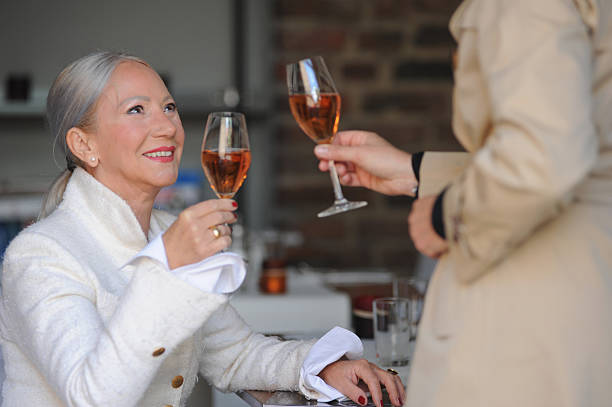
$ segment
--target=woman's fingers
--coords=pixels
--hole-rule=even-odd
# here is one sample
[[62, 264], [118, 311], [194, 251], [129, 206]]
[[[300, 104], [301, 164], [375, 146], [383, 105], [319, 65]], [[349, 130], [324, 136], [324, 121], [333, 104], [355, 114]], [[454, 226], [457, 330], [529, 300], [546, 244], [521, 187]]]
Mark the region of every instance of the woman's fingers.
[[367, 398], [365, 391], [357, 385], [361, 382], [359, 382], [359, 377], [357, 373], [357, 361], [339, 360], [329, 364], [318, 375], [329, 385], [333, 387], [355, 402], [362, 405], [366, 404]]
[[402, 406], [406, 400], [405, 385], [398, 376], [394, 376], [394, 379], [400, 395], [400, 406]]
[[221, 236], [221, 237], [213, 239], [213, 240], [210, 244], [209, 242], [208, 250], [212, 252], [211, 254], [213, 254], [225, 249], [231, 246], [232, 240], [230, 236]]
[[397, 406], [401, 406], [405, 397], [403, 385], [399, 376], [393, 374], [387, 371], [381, 369], [374, 365], [372, 367], [378, 377], [379, 381], [384, 384], [390, 399], [393, 405]]
[[229, 199], [213, 199], [196, 204], [182, 211], [175, 222], [164, 232], [164, 243], [169, 264], [171, 269], [199, 261], [229, 247], [232, 241], [230, 224], [236, 222], [237, 218], [236, 213], [237, 203]]
[[236, 210], [238, 206], [234, 200], [228, 199], [212, 199], [210, 200], [204, 201], [194, 205], [185, 210], [191, 212], [192, 216], [199, 218], [203, 217], [211, 213], [218, 212], [232, 212]]
[[383, 402], [382, 391], [379, 379], [377, 375], [374, 371], [370, 363], [363, 359], [363, 360], [358, 361], [358, 366], [356, 372], [357, 375], [367, 386], [371, 395], [372, 399], [377, 407], [383, 407], [382, 400]]
[[374, 364], [364, 359], [360, 360], [346, 361], [337, 361], [329, 365], [322, 370], [319, 375], [326, 383], [332, 386], [355, 402], [361, 405], [366, 404], [367, 398], [366, 391], [369, 391], [374, 402], [377, 407], [382, 407], [383, 397], [381, 386], [382, 383], [386, 388], [393, 406], [401, 406], [405, 398], [405, 393], [403, 385], [399, 377], [381, 369]]
[[439, 236], [433, 227], [431, 219], [433, 207], [437, 196], [431, 195], [415, 200], [413, 203], [411, 211], [408, 217], [409, 228], [409, 232], [416, 249], [420, 252], [432, 258], [438, 258], [448, 250], [448, 245], [447, 241]]
[[367, 395], [363, 389], [349, 381], [345, 381], [343, 385], [338, 385], [337, 390], [343, 394], [348, 397], [353, 401], [361, 405], [365, 405], [367, 401]]

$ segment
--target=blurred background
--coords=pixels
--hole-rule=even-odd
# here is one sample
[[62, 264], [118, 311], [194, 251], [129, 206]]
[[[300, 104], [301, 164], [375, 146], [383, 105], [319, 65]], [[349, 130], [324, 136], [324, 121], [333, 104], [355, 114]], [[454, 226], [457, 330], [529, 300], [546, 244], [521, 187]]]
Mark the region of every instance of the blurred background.
[[195, 0], [173, 3], [158, 1], [136, 2], [64, 0], [60, 2], [25, 0], [0, 3], [0, 136], [0, 217], [3, 223], [0, 244], [37, 214], [39, 197], [65, 164], [60, 152], [52, 155], [53, 141], [45, 128], [44, 107], [46, 93], [55, 76], [68, 62], [97, 49], [125, 50], [146, 59], [163, 75], [178, 103], [187, 136], [180, 183], [185, 198], [170, 191], [159, 198], [175, 208], [193, 200], [212, 196], [199, 164], [199, 152], [206, 115], [213, 110], [240, 110], [246, 113], [254, 159], [247, 181], [238, 196], [241, 218], [247, 230], [299, 231], [301, 242], [284, 251], [289, 264], [307, 263], [315, 267], [345, 268], [382, 267], [395, 272], [409, 273], [418, 257], [407, 232], [406, 220], [412, 199], [405, 197], [386, 197], [359, 189], [344, 188], [349, 199], [369, 201], [367, 208], [320, 220], [315, 214], [329, 205], [333, 194], [328, 174], [319, 172], [312, 150], [315, 145], [299, 130], [288, 109], [284, 64], [312, 55], [323, 55], [343, 98], [340, 129], [364, 129], [378, 132], [397, 146], [409, 151], [461, 149], [450, 132], [451, 74], [450, 57], [454, 44], [446, 25], [459, 0], [235, 0], [229, 1]]
[[[284, 64], [312, 55], [323, 55], [342, 97], [341, 129], [364, 129], [378, 132], [396, 146], [411, 152], [426, 150], [453, 151], [462, 150], [452, 135], [450, 123], [452, 78], [451, 57], [455, 44], [446, 27], [460, 0], [227, 0], [141, 1], [25, 0], [0, 2], [0, 246], [0, 254], [13, 236], [37, 216], [42, 196], [54, 178], [66, 167], [60, 151], [53, 152], [53, 141], [45, 125], [45, 97], [54, 78], [67, 63], [98, 49], [124, 50], [146, 59], [162, 76], [177, 101], [187, 136], [179, 180], [160, 194], [158, 205], [176, 211], [213, 195], [200, 167], [200, 148], [206, 117], [210, 111], [242, 111], [246, 114], [252, 150], [252, 163], [247, 180], [238, 195], [240, 225], [235, 236], [235, 250], [243, 251], [250, 261], [249, 268], [260, 272], [266, 259], [281, 260], [281, 267], [316, 270], [327, 274], [337, 287], [353, 272], [377, 272], [381, 276], [413, 276], [422, 262], [409, 237], [406, 220], [412, 201], [409, 197], [387, 197], [359, 189], [344, 188], [348, 200], [368, 200], [366, 208], [319, 220], [315, 214], [329, 205], [333, 197], [329, 174], [318, 172], [312, 141], [300, 130], [289, 112]], [[359, 294], [378, 292], [370, 287], [348, 290], [354, 305]]]

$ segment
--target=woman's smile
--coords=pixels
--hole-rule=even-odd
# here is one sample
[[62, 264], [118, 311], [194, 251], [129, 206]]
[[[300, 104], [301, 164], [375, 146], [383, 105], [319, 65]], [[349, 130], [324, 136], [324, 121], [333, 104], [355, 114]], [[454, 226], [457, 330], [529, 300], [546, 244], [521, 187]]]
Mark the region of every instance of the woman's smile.
[[172, 162], [174, 159], [174, 150], [177, 149], [173, 146], [165, 146], [161, 147], [145, 152], [143, 155], [147, 158], [154, 161], [166, 163], [164, 162]]

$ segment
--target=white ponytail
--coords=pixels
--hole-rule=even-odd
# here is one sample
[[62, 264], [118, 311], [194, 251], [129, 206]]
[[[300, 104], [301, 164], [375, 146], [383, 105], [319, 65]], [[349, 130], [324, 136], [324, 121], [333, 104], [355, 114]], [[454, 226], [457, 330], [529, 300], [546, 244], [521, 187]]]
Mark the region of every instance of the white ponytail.
[[72, 174], [71, 170], [67, 169], [63, 172], [55, 179], [47, 193], [42, 203], [41, 209], [38, 216], [38, 220], [43, 219], [56, 209], [60, 202], [62, 201], [64, 192], [66, 188], [68, 182]]

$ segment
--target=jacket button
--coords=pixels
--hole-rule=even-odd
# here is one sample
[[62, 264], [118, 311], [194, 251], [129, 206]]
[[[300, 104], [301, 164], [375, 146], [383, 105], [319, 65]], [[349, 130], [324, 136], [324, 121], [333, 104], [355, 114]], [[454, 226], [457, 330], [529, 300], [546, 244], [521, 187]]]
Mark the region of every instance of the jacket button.
[[160, 347], [160, 348], [154, 350], [152, 354], [153, 357], [157, 357], [161, 355], [165, 352], [165, 348], [164, 347]]
[[182, 385], [184, 380], [182, 376], [180, 375], [177, 376], [172, 379], [172, 380], [171, 384], [173, 388], [178, 388]]

